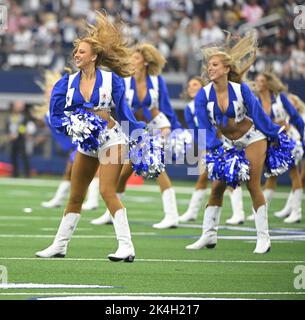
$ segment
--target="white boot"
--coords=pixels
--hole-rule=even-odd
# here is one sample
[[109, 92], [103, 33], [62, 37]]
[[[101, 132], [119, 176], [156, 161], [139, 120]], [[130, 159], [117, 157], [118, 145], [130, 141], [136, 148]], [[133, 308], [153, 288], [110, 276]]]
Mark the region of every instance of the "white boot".
[[119, 246], [117, 250], [114, 254], [109, 254], [108, 257], [111, 261], [118, 261], [133, 262], [135, 256], [135, 252], [133, 244], [131, 240], [131, 236], [128, 222], [127, 217], [126, 208], [116, 211], [113, 219], [113, 223], [115, 231]]
[[231, 218], [227, 220], [226, 219], [226, 224], [232, 225], [236, 225], [243, 224], [245, 220], [245, 214], [243, 208], [242, 189], [241, 187], [238, 187], [232, 191], [230, 191], [229, 195], [230, 195], [232, 210], [233, 214]]
[[42, 251], [36, 252], [36, 257], [46, 258], [61, 257], [61, 258], [65, 257], [67, 250], [68, 243], [70, 240], [74, 231], [75, 231], [77, 225], [80, 218], [80, 213], [69, 213], [64, 215], [60, 224], [59, 228], [52, 245], [46, 249]]
[[63, 205], [65, 200], [69, 193], [71, 185], [71, 182], [66, 180], [65, 180], [60, 183], [54, 196], [51, 200], [47, 201], [41, 203], [41, 206], [45, 208], [52, 208], [59, 207]]
[[284, 221], [284, 223], [297, 223], [301, 222], [302, 216], [302, 198], [303, 190], [301, 189], [296, 189], [293, 194], [292, 209], [291, 213]]
[[199, 212], [202, 207], [203, 200], [206, 192], [206, 189], [198, 189], [200, 190], [195, 190], [192, 195], [192, 197], [187, 210], [183, 215], [179, 217], [179, 222], [182, 222], [195, 221], [197, 217]]
[[[91, 220], [90, 224], [97, 225], [111, 224], [113, 223], [112, 216], [107, 207], [105, 213], [101, 216], [95, 219]], [[117, 193], [117, 196], [120, 198], [118, 199], [122, 199], [125, 193]]]
[[261, 254], [269, 252], [271, 248], [271, 244], [268, 229], [268, 221], [267, 208], [267, 204], [260, 206], [254, 214], [255, 220], [255, 224], [257, 232], [257, 240], [256, 247], [253, 253], [257, 253]]
[[88, 189], [87, 198], [86, 202], [82, 204], [82, 210], [93, 210], [98, 209], [99, 203], [99, 178], [95, 177], [91, 182]]
[[275, 212], [274, 215], [278, 218], [285, 218], [289, 216], [292, 210], [293, 193], [295, 192], [291, 191], [287, 200], [285, 206], [282, 210]]
[[[265, 189], [263, 192], [266, 202], [266, 203], [269, 207], [269, 205], [273, 197], [274, 191], [273, 189]], [[252, 207], [252, 213], [251, 215], [247, 217], [247, 221], [254, 221], [255, 219], [255, 211]]]
[[194, 243], [185, 247], [187, 248], [185, 249], [196, 250], [206, 247], [210, 249], [214, 248], [216, 246], [217, 242], [217, 232], [220, 219], [221, 211], [221, 207], [215, 206], [208, 206], [205, 210], [204, 214], [203, 223], [203, 228], [202, 226], [203, 231], [202, 236]]
[[153, 228], [160, 229], [175, 228], [178, 226], [179, 216], [178, 212], [177, 207], [175, 192], [173, 188], [169, 188], [162, 192], [162, 199], [165, 216], [161, 221], [162, 222], [153, 225]]

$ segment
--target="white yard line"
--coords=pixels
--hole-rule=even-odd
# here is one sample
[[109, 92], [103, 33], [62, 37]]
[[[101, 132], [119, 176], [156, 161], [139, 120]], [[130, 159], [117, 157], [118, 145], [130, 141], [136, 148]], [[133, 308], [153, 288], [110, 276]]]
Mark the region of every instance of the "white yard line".
[[[282, 260], [284, 261], [278, 260], [220, 260], [213, 260], [179, 259], [144, 259], [136, 258], [135, 262], [153, 262], [162, 263], [166, 262], [177, 263], [205, 263], [216, 264], [220, 263], [227, 264], [304, 264], [305, 260], [298, 261]], [[87, 258], [46, 258], [24, 257], [0, 257], [0, 261], [11, 260], [15, 261], [22, 260], [29, 261], [33, 260], [40, 261], [52, 261], [56, 262], [73, 261], [79, 262], [80, 261], [98, 261], [102, 262], [106, 261], [109, 262], [109, 259]]]
[[3, 284], [0, 284], [0, 289], [108, 289], [121, 288], [117, 286], [101, 285], [90, 285], [70, 284], [53, 284], [45, 283], [47, 284], [26, 283], [7, 283]]
[[[22, 179], [4, 178], [0, 178], [0, 185], [21, 186], [26, 186], [49, 187], [55, 187], [59, 185], [59, 180], [35, 179]], [[140, 186], [128, 186], [128, 190], [135, 190], [138, 192], [153, 192], [160, 193], [159, 186], [155, 185], [142, 185]], [[187, 194], [191, 195], [194, 190], [194, 187], [190, 187], [174, 186], [175, 192], [182, 194]], [[275, 192], [273, 197], [280, 199], [286, 199], [289, 193], [290, 192]], [[250, 197], [249, 193], [246, 190], [243, 194], [244, 197]], [[303, 199], [305, 199], [305, 195], [303, 195]]]
[[[27, 238], [33, 239], [54, 238], [54, 234], [49, 235], [33, 234], [35, 235], [27, 234], [0, 234], [0, 238]], [[173, 235], [163, 236], [165, 235], [156, 235], [149, 233], [139, 232], [141, 233], [134, 233], [133, 236], [150, 236], [154, 235], [158, 238], [171, 238], [190, 239], [197, 238], [197, 236]], [[305, 241], [305, 235], [282, 235], [280, 236], [272, 236], [270, 237], [272, 241], [282, 240]], [[72, 239], [110, 239], [115, 238], [115, 234], [111, 235], [74, 235]], [[256, 235], [250, 236], [229, 236], [219, 235], [217, 239], [226, 240], [249, 240], [256, 239]]]
[[[148, 293], [105, 293], [103, 291], [103, 295], [108, 296], [135, 296], [139, 297], [152, 296], [159, 296], [161, 299], [163, 294], [165, 296], [170, 296], [171, 299], [177, 296], [223, 296], [221, 295], [228, 296], [237, 296], [250, 295], [256, 296], [260, 295], [264, 296], [269, 295], [278, 295], [276, 296], [285, 295], [305, 295], [305, 291], [301, 291], [299, 292], [168, 292], [162, 293], [160, 292], [156, 293], [152, 292]], [[28, 292], [2, 293], [1, 291], [0, 295], [5, 295], [9, 296], [10, 295], [23, 295], [48, 296], [52, 295], [65, 296], [97, 296], [97, 293], [89, 292], [90, 293], [68, 292]]]

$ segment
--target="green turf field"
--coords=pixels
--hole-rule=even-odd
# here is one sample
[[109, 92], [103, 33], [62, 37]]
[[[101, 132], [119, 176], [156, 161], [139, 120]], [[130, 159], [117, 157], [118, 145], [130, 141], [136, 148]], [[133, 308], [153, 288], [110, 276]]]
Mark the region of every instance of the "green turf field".
[[[289, 191], [287, 188], [279, 187], [271, 204], [269, 220], [273, 240], [271, 253], [263, 255], [252, 254], [255, 246], [254, 222], [247, 222], [240, 228], [225, 228], [224, 222], [231, 215], [229, 199], [226, 195], [224, 205], [219, 233], [220, 238], [215, 250], [185, 251], [185, 246], [193, 242], [201, 233], [202, 214], [196, 223], [184, 224], [177, 229], [159, 231], [150, 226], [163, 218], [161, 197], [155, 184], [150, 183], [141, 188], [128, 188], [124, 202], [127, 208], [136, 252], [136, 259], [134, 263], [116, 263], [108, 261], [107, 255], [115, 251], [117, 245], [112, 225], [100, 226], [90, 225], [89, 221], [105, 211], [102, 201], [100, 211], [85, 212], [70, 243], [68, 254], [65, 259], [43, 259], [35, 258], [35, 252], [45, 248], [52, 242], [62, 215], [62, 209], [42, 209], [39, 202], [50, 199], [56, 189], [58, 180], [17, 180], [1, 178], [0, 186], [0, 276], [4, 278], [6, 268], [9, 284], [21, 284], [19, 288], [0, 288], [0, 299], [28, 299], [40, 297], [79, 296], [116, 296], [151, 297], [194, 298], [285, 299], [305, 299], [305, 274], [294, 273], [295, 268], [305, 270], [305, 217], [301, 224], [286, 225], [273, 216], [273, 212], [282, 208]], [[186, 209], [192, 190], [192, 183], [175, 182], [180, 215]], [[85, 285], [85, 288], [39, 287], [34, 289], [28, 288], [29, 284], [44, 285]], [[250, 214], [250, 200], [247, 190], [244, 194], [244, 210]], [[33, 208], [31, 213], [24, 212], [23, 208]], [[305, 200], [302, 208], [305, 213]], [[240, 239], [231, 238], [245, 236]]]

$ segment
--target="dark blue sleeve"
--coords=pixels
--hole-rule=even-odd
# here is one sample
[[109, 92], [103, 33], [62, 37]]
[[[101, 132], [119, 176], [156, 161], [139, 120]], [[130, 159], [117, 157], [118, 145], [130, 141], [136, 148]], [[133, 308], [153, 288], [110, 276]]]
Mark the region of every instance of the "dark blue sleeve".
[[189, 129], [196, 129], [197, 127], [194, 120], [194, 115], [192, 114], [189, 106], [186, 106], [185, 110], [184, 111], [184, 116], [185, 122], [186, 122]]
[[[113, 72], [112, 81], [112, 97], [115, 104], [116, 115], [117, 119], [120, 123], [124, 121], [129, 123], [129, 132], [124, 132], [129, 135], [130, 135], [133, 130], [140, 129], [144, 129], [146, 125], [144, 122], [137, 121], [134, 116], [127, 103], [125, 96], [125, 89], [124, 80], [114, 73]], [[122, 126], [124, 130], [126, 128], [123, 124]]]
[[278, 138], [278, 134], [281, 126], [274, 124], [269, 116], [265, 112], [258, 99], [254, 96], [249, 87], [245, 83], [241, 83], [241, 91], [243, 99], [247, 109], [247, 114], [253, 121], [255, 128], [260, 131], [268, 137], [276, 140]]
[[288, 122], [292, 124], [296, 127], [300, 134], [302, 138], [303, 141], [304, 139], [304, 134], [305, 126], [304, 122], [302, 118], [288, 99], [285, 94], [281, 93], [280, 96], [282, 102], [285, 109], [289, 115], [290, 117], [290, 121]]
[[64, 123], [67, 117], [64, 113], [64, 110], [66, 102], [66, 96], [68, 84], [69, 76], [70, 75], [66, 74], [54, 85], [51, 95], [50, 102], [50, 106], [49, 110], [50, 114], [50, 122], [51, 126], [55, 128], [59, 131], [64, 133], [65, 132], [65, 128]]
[[175, 112], [170, 102], [169, 96], [166, 84], [164, 80], [161, 76], [158, 76], [159, 90], [159, 107], [160, 111], [166, 115], [169, 120], [171, 124], [171, 129], [174, 130], [178, 128], [182, 128], [182, 126], [180, 122], [179, 122]]
[[[199, 129], [205, 129], [206, 131], [206, 149], [209, 150], [214, 149], [222, 145], [222, 143], [217, 137], [217, 131], [215, 126], [213, 126], [208, 117], [207, 106], [207, 100], [206, 95], [204, 91], [205, 90], [201, 88], [197, 94], [195, 98], [195, 113], [197, 117], [198, 121]], [[199, 139], [202, 137], [198, 137]]]

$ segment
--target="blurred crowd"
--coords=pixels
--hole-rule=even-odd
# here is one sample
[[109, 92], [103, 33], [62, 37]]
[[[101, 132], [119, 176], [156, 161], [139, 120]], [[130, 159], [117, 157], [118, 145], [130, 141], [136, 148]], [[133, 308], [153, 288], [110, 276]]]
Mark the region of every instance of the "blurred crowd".
[[0, 30], [0, 68], [7, 69], [21, 66], [30, 68], [37, 67], [49, 67], [60, 70], [66, 65], [70, 55], [74, 40], [79, 34], [85, 18], [88, 22], [93, 22], [95, 18], [95, 10], [106, 9], [115, 21], [122, 19], [126, 22], [124, 32], [131, 42], [148, 41], [156, 45], [168, 59], [167, 71], [184, 72], [189, 75], [199, 73], [201, 61], [200, 48], [213, 43], [221, 42], [225, 36], [224, 29], [234, 33], [243, 33], [253, 28], [257, 30], [261, 49], [254, 69], [259, 72], [269, 65], [281, 76], [296, 79], [305, 78], [305, 36], [304, 30], [295, 28], [295, 20], [297, 16], [296, 7], [304, 1], [289, 0], [110, 0], [0, 0], [0, 5], [5, 5], [8, 9], [8, 28]]

